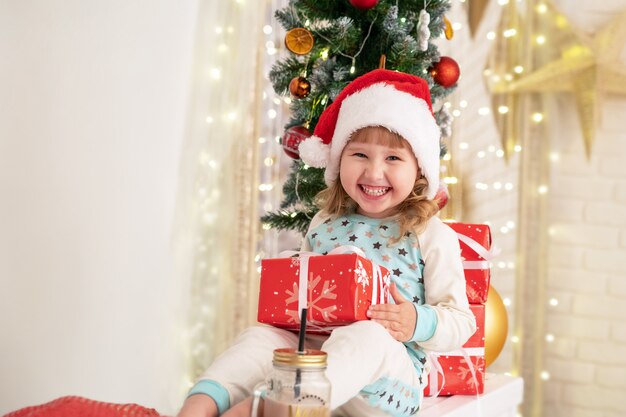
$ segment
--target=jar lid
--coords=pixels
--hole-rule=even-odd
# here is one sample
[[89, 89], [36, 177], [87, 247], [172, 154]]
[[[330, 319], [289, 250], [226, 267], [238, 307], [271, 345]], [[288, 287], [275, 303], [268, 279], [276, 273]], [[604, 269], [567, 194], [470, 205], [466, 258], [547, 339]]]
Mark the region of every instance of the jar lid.
[[303, 354], [298, 352], [292, 348], [281, 348], [274, 350], [273, 361], [274, 365], [285, 365], [299, 367], [325, 367], [327, 364], [327, 353], [320, 350], [305, 349]]

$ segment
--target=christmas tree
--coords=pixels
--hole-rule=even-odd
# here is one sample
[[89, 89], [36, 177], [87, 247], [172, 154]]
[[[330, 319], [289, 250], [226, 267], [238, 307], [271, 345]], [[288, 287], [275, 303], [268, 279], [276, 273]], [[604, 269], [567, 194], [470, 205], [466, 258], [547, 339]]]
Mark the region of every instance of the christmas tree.
[[[459, 77], [459, 67], [453, 59], [441, 56], [433, 41], [445, 34], [447, 39], [452, 39], [452, 27], [443, 14], [450, 8], [449, 0], [291, 0], [285, 8], [276, 11], [275, 16], [286, 31], [285, 44], [291, 55], [277, 62], [270, 72], [270, 80], [276, 93], [280, 95], [291, 95], [291, 116], [281, 140], [285, 153], [295, 159], [291, 173], [283, 188], [284, 198], [278, 211], [267, 214], [262, 220], [272, 228], [305, 231], [318, 209], [313, 201], [317, 193], [324, 189], [323, 169], [309, 167], [298, 159], [298, 144], [312, 133], [322, 112], [349, 82], [374, 69], [382, 67], [420, 76], [428, 81], [434, 110], [435, 104], [451, 92]], [[441, 106], [435, 116], [444, 136], [449, 135], [451, 118], [445, 106]]]

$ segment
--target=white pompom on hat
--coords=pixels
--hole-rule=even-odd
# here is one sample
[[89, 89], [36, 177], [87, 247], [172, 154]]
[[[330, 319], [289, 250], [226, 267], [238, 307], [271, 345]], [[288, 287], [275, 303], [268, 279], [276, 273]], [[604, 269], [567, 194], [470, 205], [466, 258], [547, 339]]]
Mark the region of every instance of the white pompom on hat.
[[422, 174], [428, 180], [427, 198], [431, 200], [435, 197], [439, 186], [440, 131], [433, 114], [430, 94], [427, 82], [422, 78], [408, 74], [389, 70], [377, 69], [357, 78], [347, 85], [337, 97], [323, 112], [316, 126], [312, 136], [300, 143], [299, 152], [301, 159], [309, 166], [325, 169], [325, 182], [329, 187], [337, 180], [342, 151], [353, 133], [360, 129], [370, 126], [382, 126], [400, 135], [408, 141], [417, 159]]

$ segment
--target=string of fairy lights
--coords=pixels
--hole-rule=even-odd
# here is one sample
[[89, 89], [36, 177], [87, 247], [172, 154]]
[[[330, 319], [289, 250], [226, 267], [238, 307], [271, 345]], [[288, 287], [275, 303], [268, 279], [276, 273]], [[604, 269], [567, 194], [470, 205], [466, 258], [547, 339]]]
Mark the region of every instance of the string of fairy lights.
[[[492, 109], [492, 106], [472, 105], [466, 99], [460, 98], [454, 106], [450, 101], [445, 104], [456, 119], [463, 117], [484, 117], [491, 116], [494, 111], [501, 115], [507, 115], [511, 109], [505, 105], [500, 105]], [[504, 150], [497, 146], [490, 145], [482, 149], [473, 149], [469, 142], [461, 140], [451, 152], [473, 152], [476, 159], [481, 159], [488, 163], [505, 156]], [[517, 192], [515, 181], [496, 180], [494, 181], [475, 181], [473, 187], [476, 193], [484, 193], [491, 196], [493, 192]], [[521, 62], [509, 68], [509, 72], [501, 73], [495, 71], [491, 68], [486, 68], [483, 73], [484, 77], [490, 79], [492, 83], [498, 83], [502, 80], [509, 82], [525, 72], [525, 67]], [[494, 30], [488, 31], [485, 37], [487, 41], [492, 42], [499, 38], [510, 39], [520, 38], [521, 28], [512, 26], [504, 28], [501, 32]], [[563, 18], [557, 14], [548, 17], [549, 6], [543, 2], [534, 5], [535, 18], [542, 19], [552, 18], [556, 21], [554, 26], [558, 28], [564, 27]], [[551, 40], [547, 34], [538, 32], [531, 35], [533, 48], [542, 48], [549, 44]], [[538, 126], [546, 121], [546, 115], [542, 110], [530, 111], [527, 120], [532, 125]], [[504, 235], [514, 231], [516, 226], [515, 221], [507, 220], [493, 231]], [[514, 261], [499, 260], [494, 263], [500, 269], [514, 270], [516, 266]], [[539, 195], [546, 195], [550, 192], [548, 184], [539, 183], [534, 191]], [[548, 308], [558, 306], [559, 302], [558, 297], [552, 296], [547, 298], [546, 303]], [[551, 151], [548, 156], [550, 163], [558, 163], [560, 159], [559, 153]], [[553, 333], [545, 332], [544, 338], [546, 343], [553, 343], [557, 339]], [[540, 372], [540, 378], [545, 381], [550, 380], [550, 373], [545, 369]], [[514, 332], [509, 339], [511, 343], [516, 344], [520, 343], [520, 336]], [[444, 181], [448, 184], [456, 184], [460, 181], [456, 177], [449, 178], [444, 176]], [[508, 307], [512, 306], [512, 300], [508, 297], [503, 297], [503, 302]], [[513, 149], [516, 154], [523, 151], [522, 146], [516, 143]], [[499, 0], [498, 4], [504, 7], [509, 5], [509, 0]], [[554, 230], [550, 227], [549, 234], [554, 235]], [[454, 29], [457, 31], [463, 28], [459, 25]], [[452, 157], [447, 154], [444, 159]], [[458, 0], [464, 4], [464, 0]], [[513, 372], [518, 373], [519, 369]]]

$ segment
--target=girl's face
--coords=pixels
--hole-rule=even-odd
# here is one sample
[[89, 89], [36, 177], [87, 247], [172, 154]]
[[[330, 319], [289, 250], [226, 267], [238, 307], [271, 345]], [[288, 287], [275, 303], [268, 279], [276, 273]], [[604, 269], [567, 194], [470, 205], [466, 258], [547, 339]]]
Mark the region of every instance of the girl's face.
[[340, 161], [340, 179], [342, 187], [346, 192], [358, 205], [357, 213], [374, 218], [384, 218], [396, 214], [398, 205], [406, 199], [412, 191], [416, 181], [419, 167], [416, 159], [408, 142], [382, 127], [368, 127], [355, 133], [344, 149]]

